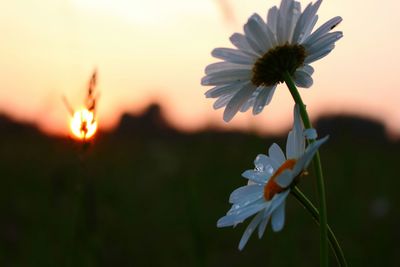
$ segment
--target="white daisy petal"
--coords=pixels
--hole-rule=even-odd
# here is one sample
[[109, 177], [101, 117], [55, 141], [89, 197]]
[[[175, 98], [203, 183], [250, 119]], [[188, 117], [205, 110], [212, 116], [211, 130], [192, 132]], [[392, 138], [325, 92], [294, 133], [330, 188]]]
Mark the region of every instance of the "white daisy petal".
[[288, 21], [288, 43], [292, 43], [294, 29], [299, 18], [301, 14], [301, 5], [299, 2], [295, 1], [292, 5], [289, 11], [290, 13], [291, 11], [291, 15], [288, 16], [292, 18]]
[[289, 40], [288, 39], [288, 34], [289, 28], [288, 24], [289, 24], [291, 20], [291, 16], [289, 16], [289, 10], [293, 3], [293, 0], [282, 0], [279, 9], [277, 22], [277, 26], [276, 33], [278, 44], [282, 45]]
[[286, 15], [288, 12], [293, 2], [293, 0], [281, 0], [280, 6], [279, 8], [279, 12], [280, 12], [284, 15]]
[[271, 175], [268, 175], [268, 173], [251, 170], [247, 170], [242, 173], [242, 175], [243, 177], [257, 184], [264, 184]]
[[227, 83], [238, 82], [247, 81], [251, 75], [251, 70], [245, 69], [228, 69], [230, 70], [225, 70], [214, 73], [206, 76], [202, 78], [201, 83], [203, 85], [222, 85]]
[[305, 149], [305, 143], [306, 145], [305, 138], [303, 132], [304, 132], [304, 128], [300, 112], [300, 108], [297, 103], [294, 108], [294, 126], [293, 124], [294, 140], [294, 158], [298, 158], [304, 153]]
[[309, 22], [312, 19], [313, 15], [311, 12], [312, 12], [312, 5], [311, 3], [307, 5], [307, 6], [298, 19], [293, 32], [292, 41], [295, 43], [299, 41], [304, 35], [305, 28], [305, 24]]
[[242, 250], [247, 243], [250, 237], [261, 221], [263, 217], [263, 213], [261, 212], [256, 215], [247, 227], [243, 234], [238, 246], [239, 250]]
[[258, 233], [258, 238], [259, 236], [260, 240], [263, 235], [265, 231], [267, 225], [270, 219], [270, 215], [266, 209], [263, 213], [263, 217], [261, 223], [259, 224]]
[[234, 33], [230, 38], [231, 43], [240, 50], [245, 53], [248, 54], [258, 57], [261, 56], [255, 52], [249, 44], [246, 38], [243, 34], [238, 33]]
[[253, 205], [249, 207], [247, 207], [241, 212], [227, 215], [221, 218], [217, 221], [217, 227], [223, 227], [232, 226], [242, 222], [249, 217], [253, 215], [266, 207], [266, 206], [270, 204], [265, 202], [264, 203]]
[[278, 18], [277, 23], [277, 37], [278, 43], [282, 45], [286, 43], [292, 43], [292, 37], [297, 21], [300, 16], [301, 12], [301, 6], [299, 2], [291, 0], [285, 0], [287, 1], [282, 1], [279, 10]]
[[288, 134], [286, 145], [286, 156], [289, 160], [290, 159], [296, 158], [296, 154], [295, 147], [296, 146], [295, 141], [295, 134], [293, 130], [291, 130]]
[[268, 105], [271, 101], [273, 96], [276, 89], [276, 85], [275, 84], [272, 90], [271, 90], [267, 99], [265, 105]]
[[303, 44], [306, 45], [312, 44], [315, 40], [317, 40], [337, 26], [342, 20], [343, 19], [339, 16], [338, 16], [331, 19], [322, 25], [314, 32], [307, 38], [304, 40]]
[[284, 202], [272, 213], [271, 218], [271, 222], [272, 228], [274, 232], [278, 232], [281, 231], [284, 225], [285, 219], [285, 202]]
[[294, 43], [298, 43], [299, 39], [300, 39], [303, 37], [304, 33], [304, 29], [305, 29], [304, 25], [306, 21], [309, 21], [310, 11], [311, 7], [311, 3], [309, 4], [308, 4], [304, 11], [301, 14], [295, 26], [292, 37], [292, 42]]
[[267, 203], [262, 199], [257, 199], [253, 201], [241, 202], [236, 203], [228, 210], [227, 215], [237, 215], [241, 214], [246, 210], [262, 204], [263, 204]]
[[297, 69], [303, 71], [307, 73], [311, 76], [314, 72], [314, 68], [312, 66], [308, 65], [305, 65]]
[[[264, 196], [263, 191], [263, 186], [259, 185], [256, 186], [261, 187], [258, 191], [252, 194], [245, 195], [241, 197], [240, 201], [233, 203], [233, 202], [230, 204], [243, 206], [242, 210], [248, 209], [248, 207], [255, 205], [254, 203], [260, 202], [260, 200], [265, 203], [263, 196]], [[238, 210], [230, 210], [228, 214], [238, 214], [240, 213], [236, 211]]]
[[324, 35], [313, 43], [307, 47], [306, 45], [307, 53], [310, 57], [311, 56], [315, 53], [318, 53], [320, 50], [333, 44], [341, 38], [343, 37], [343, 33], [341, 32], [331, 32], [333, 33], [328, 33]]
[[212, 51], [212, 56], [225, 60], [232, 63], [250, 65], [248, 64], [253, 64], [257, 57], [253, 57], [239, 50], [227, 48], [217, 48]]
[[306, 40], [310, 35], [318, 20], [318, 15], [315, 15], [312, 19], [308, 25], [307, 23], [307, 28], [304, 29], [304, 35], [298, 42], [299, 44], [303, 44], [304, 40]]
[[274, 167], [272, 166], [279, 167], [278, 163], [267, 156], [263, 154], [259, 154], [256, 158], [254, 162], [255, 168], [254, 170], [246, 170], [246, 171], [242, 173], [242, 176], [258, 184], [265, 184], [268, 179], [270, 178], [273, 173]]
[[334, 48], [335, 46], [336, 45], [332, 44], [330, 46], [323, 48], [325, 49], [320, 50], [316, 53], [315, 53], [311, 56], [309, 56], [305, 59], [304, 63], [309, 64], [322, 58], [329, 54]]
[[249, 23], [250, 21], [246, 23], [243, 28], [247, 41], [252, 49], [257, 55], [262, 56], [262, 54], [264, 50], [262, 46], [263, 45], [259, 43], [256, 33], [253, 33], [254, 29], [253, 28], [254, 26]]
[[278, 169], [281, 165], [283, 163], [280, 163], [276, 160], [274, 158], [270, 157], [270, 160], [272, 168], [274, 171]]
[[253, 93], [255, 89], [253, 85], [249, 84], [246, 85], [241, 88], [229, 102], [226, 107], [224, 111], [223, 118], [225, 122], [229, 122], [239, 110], [241, 107], [245, 102], [249, 96]]
[[242, 106], [239, 111], [243, 113], [250, 109], [250, 107], [252, 107], [254, 105], [255, 97], [252, 97], [246, 101]]
[[240, 110], [242, 112], [246, 112], [250, 107], [254, 106], [256, 99], [264, 87], [260, 86], [258, 87], [257, 87], [255, 91], [254, 91], [252, 95], [248, 100], [242, 107]]
[[317, 21], [318, 17], [316, 14], [322, 1], [323, 0], [318, 0], [314, 5], [310, 4], [308, 5], [300, 16], [296, 24], [293, 35], [292, 41], [295, 42], [299, 43], [310, 34]]
[[[242, 222], [243, 220], [242, 221], [238, 221], [236, 217], [237, 216], [231, 215], [227, 215], [225, 216], [224, 216], [217, 221], [217, 227], [219, 228], [233, 226], [237, 225], [237, 224]], [[256, 213], [255, 211], [253, 214]]]
[[261, 185], [249, 185], [247, 186], [239, 187], [231, 193], [229, 200], [229, 202], [234, 204], [235, 203], [243, 202], [256, 200], [256, 198], [260, 198], [257, 196], [263, 196], [263, 186]]
[[233, 94], [235, 93], [247, 83], [245, 82], [235, 82], [233, 83], [232, 83], [221, 85], [214, 87], [206, 92], [205, 94], [207, 98], [216, 98], [224, 95]]
[[255, 168], [255, 170], [271, 175], [272, 175], [273, 171], [277, 166], [279, 163], [276, 162], [276, 161], [269, 157], [263, 154], [259, 154], [256, 158], [254, 162]]
[[274, 143], [269, 147], [269, 151], [268, 151], [270, 158], [274, 159], [279, 165], [283, 164], [286, 160], [285, 156], [283, 152], [279, 146], [275, 143]]
[[278, 207], [285, 201], [287, 197], [290, 192], [290, 190], [287, 190], [274, 196], [272, 200], [270, 202], [270, 206], [269, 204], [268, 210], [269, 214], [272, 214], [277, 208]]
[[262, 55], [276, 44], [275, 36], [273, 34], [269, 28], [258, 14], [254, 14], [249, 20], [249, 23], [254, 24], [253, 28], [256, 35], [259, 40], [259, 41], [262, 46], [263, 50], [261, 51], [261, 55]]
[[263, 29], [265, 36], [266, 34], [267, 42], [267, 47], [272, 48], [276, 46], [277, 44], [276, 36], [274, 32], [270, 29], [269, 25], [265, 25]]
[[[265, 202], [263, 198], [250, 202], [242, 202], [233, 204], [231, 208], [227, 213], [225, 217], [227, 217], [226, 219], [230, 219], [227, 216], [234, 217], [236, 221], [235, 225], [242, 222], [245, 219], [250, 216], [254, 214], [255, 212], [251, 213], [253, 209], [256, 209], [257, 211], [260, 210], [265, 207], [265, 204], [267, 204], [267, 202]], [[251, 214], [250, 215], [245, 212], [250, 212]], [[270, 206], [268, 205], [270, 204], [266, 205], [266, 206]]]
[[278, 13], [278, 9], [275, 5], [274, 7], [270, 8], [268, 12], [267, 19], [267, 24], [269, 28], [274, 34], [275, 36], [277, 28]]
[[214, 110], [215, 109], [218, 109], [226, 106], [233, 97], [235, 95], [236, 91], [235, 92], [235, 93], [224, 95], [218, 98], [213, 105]]
[[[253, 14], [249, 19], [247, 23], [244, 26], [244, 30], [246, 38], [248, 42], [248, 43], [257, 54], [262, 55], [263, 55], [266, 50], [269, 49], [268, 45], [268, 41], [266, 36], [262, 28], [264, 26], [259, 24], [263, 23], [261, 17], [260, 19], [258, 14]], [[261, 18], [261, 22], [260, 21]]]
[[270, 165], [271, 167], [271, 160], [268, 156], [263, 154], [259, 154], [254, 161], [254, 164], [257, 170], [260, 171], [265, 171]]
[[255, 102], [253, 108], [253, 114], [255, 115], [260, 113], [267, 104], [268, 100], [271, 100], [272, 98], [271, 92], [273, 94], [275, 87], [275, 86], [266, 87], [262, 86], [262, 89], [255, 100]]
[[224, 71], [235, 69], [244, 70], [250, 70], [254, 67], [251, 65], [236, 64], [232, 63], [223, 61], [222, 62], [218, 62], [208, 65], [205, 69], [205, 74], [207, 75], [214, 74], [219, 72]]
[[295, 83], [298, 87], [307, 88], [311, 87], [313, 83], [313, 80], [311, 76], [306, 72], [299, 70], [297, 70], [294, 75], [294, 79]]
[[299, 107], [296, 103], [294, 110], [294, 122], [293, 129], [289, 132], [287, 140], [286, 149], [286, 155], [288, 159], [296, 159], [300, 157], [304, 152], [305, 148], [305, 139], [303, 134], [304, 130], [304, 128], [300, 114]]
[[296, 176], [302, 172], [308, 166], [315, 154], [318, 150], [320, 146], [328, 140], [329, 136], [327, 136], [323, 138], [318, 140], [307, 146], [307, 147], [304, 153], [296, 163], [295, 168], [294, 166], [293, 172], [294, 176]]

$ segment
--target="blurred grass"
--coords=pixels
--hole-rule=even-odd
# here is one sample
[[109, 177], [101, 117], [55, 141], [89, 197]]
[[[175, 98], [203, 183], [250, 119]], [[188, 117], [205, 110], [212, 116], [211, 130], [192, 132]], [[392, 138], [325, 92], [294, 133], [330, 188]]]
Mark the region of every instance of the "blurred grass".
[[[267, 147], [274, 142], [283, 145], [286, 138], [264, 138], [251, 134], [207, 132], [189, 135], [174, 132], [138, 131], [134, 134], [117, 134], [99, 135], [87, 153], [84, 170], [79, 159], [80, 146], [70, 140], [51, 138], [29, 131], [14, 131], [9, 133], [2, 129], [0, 143], [0, 266], [318, 266], [318, 229], [310, 217], [291, 196], [288, 201], [286, 226], [281, 233], [273, 233], [269, 227], [261, 241], [254, 235], [242, 253], [237, 250], [239, 240], [248, 222], [233, 228], [216, 229], [216, 220], [229, 210], [228, 198], [231, 191], [245, 183], [240, 174], [247, 169], [253, 168], [253, 160], [258, 153], [266, 153]], [[385, 140], [383, 136], [371, 136], [366, 132], [332, 132], [330, 141], [322, 148], [321, 155], [327, 182], [328, 204], [328, 218], [345, 252], [350, 266], [396, 266], [400, 249], [399, 176], [397, 171], [400, 145]], [[312, 173], [300, 182], [300, 187], [314, 200], [315, 182]], [[332, 256], [332, 266], [336, 266]]]

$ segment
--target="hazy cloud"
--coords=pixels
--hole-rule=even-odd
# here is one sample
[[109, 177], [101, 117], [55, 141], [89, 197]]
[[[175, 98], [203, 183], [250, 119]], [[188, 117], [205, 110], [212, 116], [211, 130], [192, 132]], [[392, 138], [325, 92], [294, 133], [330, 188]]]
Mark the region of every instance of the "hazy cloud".
[[230, 24], [236, 24], [236, 18], [233, 9], [232, 5], [229, 0], [214, 0], [218, 7], [226, 22]]

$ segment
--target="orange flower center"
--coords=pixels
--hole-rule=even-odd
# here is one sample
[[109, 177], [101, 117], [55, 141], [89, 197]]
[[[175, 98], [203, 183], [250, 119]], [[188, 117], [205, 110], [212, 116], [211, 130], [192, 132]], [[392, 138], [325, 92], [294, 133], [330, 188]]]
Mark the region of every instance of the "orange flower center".
[[264, 188], [264, 196], [265, 200], [269, 201], [273, 198], [275, 194], [279, 193], [285, 190], [285, 188], [280, 187], [275, 181], [278, 176], [284, 171], [288, 169], [292, 170], [294, 167], [296, 163], [296, 159], [288, 159], [282, 164], [272, 176], [267, 183]]

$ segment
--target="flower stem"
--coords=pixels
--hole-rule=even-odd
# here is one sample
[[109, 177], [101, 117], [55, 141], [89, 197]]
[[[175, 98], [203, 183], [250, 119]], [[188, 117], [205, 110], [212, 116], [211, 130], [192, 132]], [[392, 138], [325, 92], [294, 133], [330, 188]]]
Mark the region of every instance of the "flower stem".
[[[319, 213], [318, 211], [312, 203], [301, 191], [298, 187], [294, 186], [291, 190], [292, 195], [296, 198], [301, 205], [309, 212], [319, 226]], [[327, 226], [329, 242], [340, 267], [346, 267], [348, 266], [343, 252], [332, 230], [328, 224]]]
[[[313, 159], [313, 163], [315, 171], [317, 177], [317, 181], [319, 205], [320, 237], [320, 267], [328, 267], [328, 242], [327, 231], [328, 233], [327, 224], [327, 213], [325, 191], [324, 181], [323, 176], [319, 152], [317, 151]], [[312, 127], [306, 108], [298, 91], [289, 73], [285, 72], [283, 75], [285, 83], [288, 87], [291, 94], [294, 100], [299, 106], [300, 110], [300, 114], [302, 118], [304, 125], [306, 129], [312, 128]], [[309, 140], [310, 144], [314, 142], [314, 140]]]

